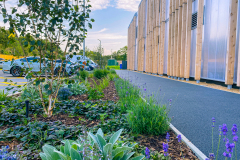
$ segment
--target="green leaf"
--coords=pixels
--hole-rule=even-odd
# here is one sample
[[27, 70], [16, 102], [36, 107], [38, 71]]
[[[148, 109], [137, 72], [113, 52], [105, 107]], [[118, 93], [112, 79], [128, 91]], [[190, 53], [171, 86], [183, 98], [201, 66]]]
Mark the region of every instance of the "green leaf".
[[105, 157], [110, 153], [112, 153], [112, 149], [113, 145], [110, 143], [106, 144], [103, 148], [103, 153]]
[[98, 134], [103, 137], [104, 137], [104, 134], [101, 128], [99, 128], [97, 132], [97, 134]]
[[102, 152], [103, 152], [103, 148], [106, 144], [106, 142], [101, 135], [97, 134], [98, 141], [100, 146], [99, 146]]
[[69, 156], [70, 156], [70, 152], [71, 148], [70, 142], [67, 140], [65, 143], [64, 149], [64, 153]]
[[135, 157], [130, 160], [141, 160], [145, 158], [145, 156], [137, 156], [139, 157]]
[[36, 85], [37, 87], [40, 83], [39, 79], [37, 82], [36, 80]]
[[47, 145], [45, 145], [42, 147], [43, 151], [45, 154], [47, 159], [51, 158], [53, 160], [58, 160], [60, 158], [58, 154], [53, 151], [57, 149], [56, 148], [52, 146], [45, 144]]
[[33, 40], [29, 43], [32, 45], [36, 44], [35, 43], [35, 41]]
[[123, 152], [119, 152], [118, 154], [113, 157], [113, 160], [117, 160], [121, 159], [124, 155], [124, 152], [122, 151]]
[[34, 50], [34, 46], [31, 46], [29, 50], [29, 52], [32, 52]]
[[17, 9], [15, 8], [13, 8], [12, 13], [13, 15], [16, 11], [17, 13]]
[[4, 19], [4, 23], [7, 23], [8, 21], [8, 19]]
[[44, 153], [40, 153], [40, 156], [42, 160], [48, 160], [46, 155]]
[[40, 34], [36, 34], [36, 37], [39, 38], [40, 36]]
[[122, 158], [121, 160], [127, 160], [132, 157], [132, 154], [133, 156], [135, 152], [130, 152], [132, 153], [125, 154]]
[[111, 138], [110, 137], [109, 143], [112, 143], [114, 145], [116, 141], [117, 141], [120, 136], [122, 132], [122, 129], [121, 129], [115, 133], [114, 134]]
[[[68, 160], [67, 156], [63, 153], [57, 150], [54, 150], [54, 152], [58, 153], [59, 156], [64, 160]], [[58, 160], [58, 159], [57, 158], [57, 160]]]
[[132, 150], [132, 148], [131, 147], [127, 147], [123, 146], [124, 147], [119, 147], [114, 150], [113, 149], [112, 155], [113, 157], [117, 156], [120, 152], [123, 152], [128, 150]]
[[79, 152], [76, 150], [72, 148], [71, 147], [70, 156], [71, 154], [71, 159], [74, 160], [82, 160], [82, 158]]
[[47, 90], [49, 87], [49, 85], [47, 84], [43, 87]]
[[39, 46], [41, 46], [41, 41], [39, 39], [37, 42], [38, 47]]
[[6, 9], [4, 8], [2, 8], [2, 12], [5, 13], [6, 13]]
[[27, 40], [26, 42], [25, 40], [24, 45], [27, 46], [28, 44]]

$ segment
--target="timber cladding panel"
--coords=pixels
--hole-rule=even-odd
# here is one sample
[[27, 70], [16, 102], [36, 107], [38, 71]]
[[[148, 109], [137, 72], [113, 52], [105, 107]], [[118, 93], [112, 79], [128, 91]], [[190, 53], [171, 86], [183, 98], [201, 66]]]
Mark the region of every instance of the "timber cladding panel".
[[[142, 0], [138, 8], [137, 17], [135, 15], [128, 29], [128, 69], [133, 70], [136, 63], [138, 70], [161, 75], [163, 75], [164, 63], [167, 64], [167, 75], [173, 77], [190, 79], [190, 70], [195, 71], [195, 75], [191, 75], [194, 76], [195, 80], [200, 80], [202, 75], [202, 65], [203, 61], [202, 57], [204, 52], [203, 46], [204, 42], [204, 27], [208, 27], [204, 23], [206, 15], [205, 8], [206, 0], [198, 0], [196, 5], [192, 4], [197, 1], [189, 0]], [[230, 11], [225, 12], [229, 16], [228, 31], [228, 39], [226, 43], [227, 48], [226, 57], [225, 83], [228, 85], [233, 85], [234, 73], [237, 73], [237, 85], [240, 87], [240, 47], [236, 49], [236, 43], [240, 43], [240, 41], [236, 42], [237, 36], [237, 24], [237, 18], [240, 14], [238, 12], [238, 0], [229, 0], [230, 6]], [[196, 9], [197, 5], [197, 28], [192, 28], [192, 21], [193, 9]], [[235, 59], [235, 54], [238, 53], [238, 59]], [[137, 62], [135, 62], [135, 56], [137, 53]], [[165, 27], [168, 20], [169, 27]], [[164, 50], [168, 51], [166, 55], [164, 55]], [[138, 43], [138, 45], [136, 49], [136, 39]], [[207, 14], [214, 14], [208, 11]], [[233, 66], [238, 63], [238, 67]], [[192, 40], [196, 41], [196, 45]], [[196, 47], [196, 51], [192, 49]], [[167, 5], [170, 8], [166, 8]], [[167, 62], [164, 61], [166, 58]], [[221, 16], [222, 14], [217, 15]], [[233, 69], [238, 68], [237, 70]]]

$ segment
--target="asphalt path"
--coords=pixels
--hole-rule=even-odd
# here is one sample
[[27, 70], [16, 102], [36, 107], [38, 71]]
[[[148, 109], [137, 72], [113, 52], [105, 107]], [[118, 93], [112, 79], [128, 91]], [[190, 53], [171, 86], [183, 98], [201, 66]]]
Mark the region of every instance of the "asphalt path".
[[[214, 143], [213, 150], [215, 154], [217, 150], [219, 135], [218, 129], [219, 125], [226, 124], [228, 128], [227, 137], [231, 143], [233, 143], [232, 138], [233, 138], [231, 130], [233, 124], [237, 124], [238, 127], [240, 127], [240, 94], [233, 93], [201, 86], [182, 82], [169, 79], [163, 78], [159, 76], [149, 75], [141, 73], [130, 71], [125, 70], [121, 70], [116, 72], [123, 78], [129, 79], [133, 84], [137, 86], [141, 86], [142, 92], [145, 96], [155, 93], [155, 98], [159, 103], [164, 104], [169, 104], [169, 99], [172, 99], [172, 104], [167, 106], [169, 110], [170, 108], [169, 116], [172, 120], [171, 123], [194, 144], [198, 148], [207, 156], [212, 152], [212, 116], [216, 119], [213, 137], [214, 137]], [[223, 137], [221, 137], [221, 140], [218, 159], [220, 160], [225, 159], [222, 154], [227, 150], [223, 141]], [[237, 142], [238, 158], [240, 157], [240, 146]], [[237, 136], [240, 136], [239, 132]], [[234, 156], [233, 159], [237, 159]]]
[[14, 77], [10, 74], [5, 74], [1, 71], [3, 70], [0, 70], [0, 90], [4, 90], [7, 91], [6, 87], [7, 88], [15, 87], [14, 88], [14, 89], [8, 92], [10, 93], [14, 92], [13, 91], [17, 89], [17, 86], [22, 86], [27, 83], [27, 79], [26, 79], [23, 77]]

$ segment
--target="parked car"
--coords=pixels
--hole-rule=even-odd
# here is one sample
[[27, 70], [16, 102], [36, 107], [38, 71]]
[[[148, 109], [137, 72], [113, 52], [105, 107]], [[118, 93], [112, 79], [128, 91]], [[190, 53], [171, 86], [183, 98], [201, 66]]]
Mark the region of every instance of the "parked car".
[[4, 67], [2, 66], [4, 61], [6, 60], [2, 58], [0, 58], [0, 68]]
[[[28, 57], [25, 59], [26, 58], [18, 59], [13, 61], [3, 62], [3, 73], [7, 74], [11, 74], [15, 77], [18, 77], [23, 75], [24, 73], [24, 69], [29, 68], [28, 63], [29, 63], [32, 72], [39, 72], [40, 70], [40, 58], [38, 57]], [[71, 75], [72, 73], [72, 71], [75, 65], [74, 63], [67, 61], [66, 61], [62, 71], [68, 73], [66, 74]], [[61, 66], [61, 63], [58, 63], [58, 60], [54, 69], [54, 73], [56, 73], [57, 74]], [[43, 69], [43, 70], [48, 67], [49, 67], [49, 62], [46, 58], [46, 63], [42, 63], [41, 65], [41, 69]], [[43, 65], [46, 64], [47, 66]], [[43, 72], [44, 74], [44, 71]]]

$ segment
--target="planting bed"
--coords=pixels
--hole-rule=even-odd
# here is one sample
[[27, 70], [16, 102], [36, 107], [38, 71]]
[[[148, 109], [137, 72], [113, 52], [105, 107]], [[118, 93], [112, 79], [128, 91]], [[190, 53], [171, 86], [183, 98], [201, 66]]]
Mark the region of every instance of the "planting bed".
[[[134, 114], [126, 111], [128, 106], [134, 106], [135, 102], [141, 100], [135, 100], [138, 95], [131, 95], [130, 90], [126, 92], [126, 97], [132, 99], [132, 101], [126, 104], [121, 92], [124, 85], [126, 89], [133, 87], [130, 83], [121, 81], [117, 83], [117, 79], [114, 81], [109, 80], [109, 85], [102, 90], [103, 96], [97, 99], [90, 99], [88, 92], [80, 95], [70, 95], [68, 100], [62, 100], [57, 102], [51, 117], [46, 117], [43, 113], [43, 108], [40, 103], [30, 102], [29, 119], [25, 118], [25, 103], [20, 101], [19, 97], [14, 97], [14, 99], [8, 100], [0, 103], [2, 107], [0, 110], [1, 119], [0, 120], [0, 147], [10, 145], [9, 152], [13, 154], [21, 155], [23, 159], [40, 159], [39, 153], [42, 151], [43, 144], [49, 144], [55, 146], [60, 145], [62, 140], [70, 139], [75, 140], [86, 131], [90, 131], [95, 133], [100, 127], [106, 135], [111, 135], [119, 129], [124, 129], [121, 138], [122, 141], [136, 142], [140, 145], [134, 146], [135, 156], [141, 155], [145, 155], [145, 150], [147, 146], [150, 151], [150, 155], [153, 160], [167, 159], [168, 158], [163, 156], [163, 143], [167, 143], [166, 138], [166, 132], [161, 135], [153, 136], [148, 134], [138, 133], [130, 128], [131, 127], [128, 114]], [[177, 136], [171, 130], [169, 131], [170, 137], [168, 153], [171, 159], [189, 159], [193, 160], [197, 159], [193, 152], [184, 144], [178, 142]], [[91, 88], [96, 88], [101, 82], [101, 80], [88, 78], [88, 82]], [[179, 149], [181, 144], [182, 151]]]

